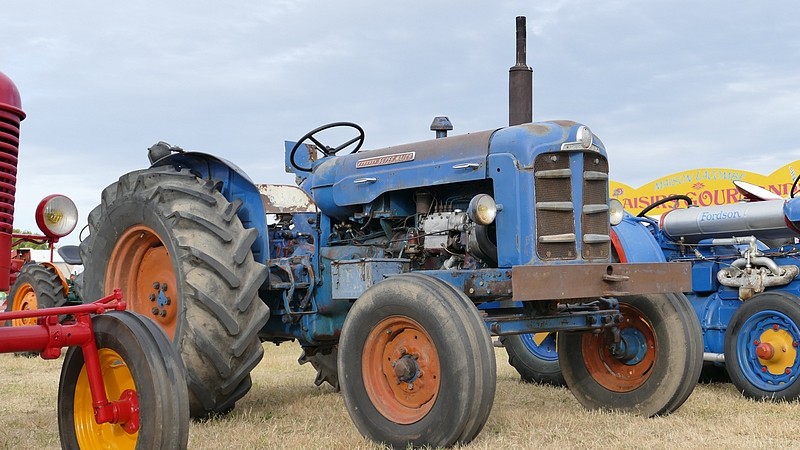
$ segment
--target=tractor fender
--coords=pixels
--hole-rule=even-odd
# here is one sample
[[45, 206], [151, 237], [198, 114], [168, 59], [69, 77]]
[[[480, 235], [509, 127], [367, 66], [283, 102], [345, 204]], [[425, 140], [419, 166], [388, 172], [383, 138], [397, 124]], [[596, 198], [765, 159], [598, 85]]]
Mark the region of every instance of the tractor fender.
[[245, 228], [253, 228], [257, 230], [258, 234], [251, 247], [254, 257], [257, 261], [262, 262], [269, 258], [268, 249], [268, 239], [266, 217], [258, 187], [244, 171], [233, 163], [217, 156], [199, 152], [183, 152], [181, 153], [173, 153], [154, 162], [150, 167], [167, 166], [172, 166], [179, 170], [183, 168], [191, 169], [200, 179], [221, 181], [220, 191], [228, 201], [235, 205], [240, 201], [241, 205], [238, 209], [237, 214]]
[[626, 213], [622, 221], [618, 224], [611, 227], [610, 231], [613, 250], [620, 262], [625, 263], [650, 262], [667, 262], [663, 252], [651, 231], [653, 225], [648, 221], [636, 218]]
[[63, 291], [66, 296], [69, 292], [69, 286], [67, 280], [64, 275], [59, 269], [56, 265], [51, 262], [41, 262], [37, 264], [50, 268], [53, 272], [57, 274], [61, 283], [63, 287]]

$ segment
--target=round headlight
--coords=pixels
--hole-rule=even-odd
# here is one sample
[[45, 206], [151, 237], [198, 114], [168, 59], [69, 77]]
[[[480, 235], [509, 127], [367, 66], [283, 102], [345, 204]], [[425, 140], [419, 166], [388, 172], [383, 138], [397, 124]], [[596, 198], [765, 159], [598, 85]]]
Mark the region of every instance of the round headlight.
[[471, 199], [467, 212], [470, 219], [474, 222], [480, 225], [489, 225], [494, 221], [497, 211], [497, 207], [493, 198], [487, 194], [479, 194]]
[[584, 126], [580, 126], [577, 131], [576, 137], [578, 142], [580, 143], [582, 147], [586, 149], [590, 148], [593, 142], [593, 136], [591, 131], [588, 127]]
[[41, 231], [48, 237], [57, 239], [67, 235], [74, 230], [77, 224], [78, 216], [77, 208], [73, 201], [64, 195], [55, 194], [45, 197], [38, 205], [36, 211], [36, 222]]
[[618, 224], [622, 221], [624, 214], [624, 208], [621, 202], [617, 198], [613, 198], [609, 201], [610, 223], [613, 226]]

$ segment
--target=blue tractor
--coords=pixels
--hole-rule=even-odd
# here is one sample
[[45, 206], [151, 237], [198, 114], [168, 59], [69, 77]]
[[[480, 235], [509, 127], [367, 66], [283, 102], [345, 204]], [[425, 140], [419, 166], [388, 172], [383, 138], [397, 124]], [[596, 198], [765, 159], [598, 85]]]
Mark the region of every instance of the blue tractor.
[[[759, 187], [736, 180], [735, 185], [747, 201], [728, 205], [699, 207], [691, 205], [691, 198], [681, 195], [668, 197], [644, 210], [635, 217], [626, 213], [622, 222], [611, 229], [615, 258], [623, 262], [660, 261], [679, 261], [692, 263], [691, 290], [686, 294], [693, 307], [704, 336], [704, 362], [709, 378], [717, 378], [721, 370], [746, 397], [762, 400], [791, 401], [800, 398], [798, 342], [800, 344], [800, 282], [797, 278], [800, 264], [800, 246], [796, 243], [800, 232], [800, 198], [783, 199]], [[558, 340], [553, 332], [543, 334], [514, 336], [514, 342], [505, 341], [510, 359], [525, 380], [563, 384], [557, 355], [549, 351], [548, 340]], [[656, 221], [646, 214], [659, 204], [684, 201], [690, 206], [670, 210]]]
[[[589, 408], [610, 409], [650, 416], [667, 414], [678, 408], [692, 392], [702, 366], [702, 335], [689, 302], [681, 292], [689, 290], [690, 264], [664, 262], [632, 264], [613, 263], [607, 153], [601, 141], [584, 125], [569, 121], [530, 123], [530, 118], [508, 127], [449, 137], [448, 120], [434, 120], [437, 139], [362, 152], [365, 132], [355, 123], [336, 123], [317, 128], [286, 147], [287, 170], [296, 175], [298, 186], [256, 184], [238, 167], [222, 158], [158, 143], [149, 149], [150, 167], [126, 174], [103, 191], [101, 202], [88, 216], [90, 236], [81, 243], [86, 299], [120, 287], [133, 310], [152, 316], [166, 332], [186, 364], [192, 416], [226, 413], [252, 387], [249, 374], [263, 357], [262, 342], [298, 341], [302, 348], [301, 362], [310, 362], [318, 371], [317, 383], [327, 382], [341, 390], [347, 410], [360, 433], [375, 441], [402, 447], [413, 445], [447, 446], [471, 441], [485, 424], [495, 396], [496, 369], [491, 337], [537, 332], [559, 332], [558, 350], [563, 376], [578, 401]], [[353, 137], [334, 147], [323, 143], [328, 128], [349, 128]], [[479, 310], [478, 306], [491, 303], [498, 307]]]

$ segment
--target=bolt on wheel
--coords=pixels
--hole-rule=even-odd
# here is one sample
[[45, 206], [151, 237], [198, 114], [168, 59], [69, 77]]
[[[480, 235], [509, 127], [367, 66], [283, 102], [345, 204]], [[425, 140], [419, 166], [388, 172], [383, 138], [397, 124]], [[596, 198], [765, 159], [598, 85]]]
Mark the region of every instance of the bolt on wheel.
[[362, 359], [364, 384], [368, 395], [379, 412], [391, 421], [402, 424], [409, 424], [418, 421], [430, 411], [437, 398], [439, 387], [440, 368], [439, 357], [432, 339], [421, 325], [413, 319], [400, 316], [392, 316], [381, 321], [372, 331], [366, 341]]
[[725, 352], [726, 368], [734, 385], [747, 397], [756, 399], [783, 400], [789, 401], [800, 398], [800, 385], [797, 381], [800, 374], [800, 359], [798, 355], [798, 346], [800, 342], [800, 298], [786, 292], [767, 292], [756, 295], [742, 304], [732, 317], [726, 333]]
[[488, 417], [494, 397], [496, 376], [494, 354], [488, 332], [474, 305], [464, 294], [443, 281], [425, 275], [407, 274], [387, 279], [374, 285], [358, 298], [346, 318], [339, 344], [338, 364], [340, 385], [346, 407], [356, 427], [367, 438], [395, 447], [419, 446], [442, 447], [471, 441], [480, 431]]
[[[179, 298], [175, 292], [176, 276], [168, 250], [156, 232], [146, 225], [137, 225], [126, 230], [119, 238], [112, 253], [106, 275], [105, 286], [118, 286], [124, 293], [129, 305], [129, 309], [152, 318], [167, 334], [170, 339], [174, 339], [178, 322]], [[169, 286], [173, 286], [173, 291], [169, 291]]]
[[81, 347], [72, 347], [66, 353], [59, 382], [58, 409], [59, 428], [62, 447], [66, 449], [86, 449], [91, 448], [124, 449], [142, 448], [170, 450], [186, 448], [188, 440], [189, 402], [184, 368], [179, 355], [160, 328], [151, 319], [126, 311], [115, 311], [96, 316], [92, 320], [102, 379], [107, 400], [114, 405], [115, 414], [112, 422], [98, 424], [95, 419], [95, 412], [86, 364]]
[[624, 318], [619, 327], [619, 343], [612, 333], [559, 333], [558, 350], [562, 372], [568, 387], [579, 402], [589, 409], [605, 409], [636, 413], [647, 417], [668, 414], [681, 406], [694, 389], [702, 368], [703, 343], [701, 330], [691, 305], [683, 293], [628, 296], [620, 298], [620, 310]]

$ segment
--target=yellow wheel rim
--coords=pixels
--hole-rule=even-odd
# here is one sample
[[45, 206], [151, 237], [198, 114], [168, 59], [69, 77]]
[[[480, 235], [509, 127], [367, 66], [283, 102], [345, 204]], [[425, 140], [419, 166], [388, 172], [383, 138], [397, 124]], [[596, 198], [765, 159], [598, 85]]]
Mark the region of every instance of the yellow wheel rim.
[[[75, 428], [78, 445], [83, 449], [135, 449], [139, 432], [130, 434], [125, 431], [120, 424], [113, 424], [109, 423], [99, 424], [95, 423], [94, 412], [86, 367], [85, 364], [78, 377], [75, 390], [74, 407]], [[108, 401], [117, 401], [125, 390], [136, 390], [132, 375], [127, 365], [117, 352], [106, 347], [98, 350], [102, 376]]]
[[[17, 290], [12, 302], [12, 311], [26, 311], [38, 309], [38, 303], [36, 294], [32, 285], [26, 283]], [[12, 322], [12, 326], [36, 325], [38, 319], [34, 317], [35, 318], [13, 319]]]
[[797, 357], [797, 351], [793, 345], [794, 341], [792, 335], [783, 329], [770, 329], [763, 332], [760, 338], [761, 346], [768, 346], [769, 350], [766, 354], [757, 351], [759, 361], [767, 370], [771, 375], [783, 375], [787, 369], [793, 366]]

